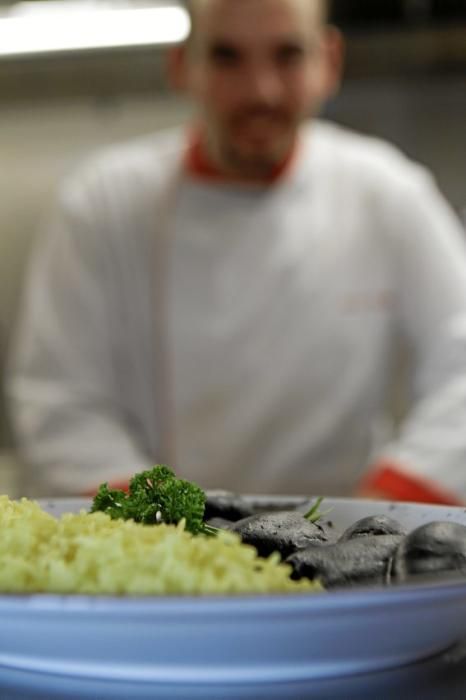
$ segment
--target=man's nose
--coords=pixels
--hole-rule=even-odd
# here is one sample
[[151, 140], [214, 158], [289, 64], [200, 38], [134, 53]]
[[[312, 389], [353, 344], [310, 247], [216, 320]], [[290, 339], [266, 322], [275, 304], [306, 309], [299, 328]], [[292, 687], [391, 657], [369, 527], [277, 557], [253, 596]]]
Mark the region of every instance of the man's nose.
[[273, 105], [277, 103], [281, 100], [283, 93], [283, 84], [277, 72], [272, 66], [265, 65], [251, 66], [245, 79], [244, 87], [248, 94], [248, 98], [257, 100], [266, 104]]

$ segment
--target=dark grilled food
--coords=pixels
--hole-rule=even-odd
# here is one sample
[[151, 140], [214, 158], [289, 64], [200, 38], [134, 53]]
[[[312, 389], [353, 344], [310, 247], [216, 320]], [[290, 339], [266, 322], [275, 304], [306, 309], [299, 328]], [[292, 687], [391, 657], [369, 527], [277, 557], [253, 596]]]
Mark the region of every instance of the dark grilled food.
[[395, 554], [390, 570], [390, 580], [404, 582], [415, 576], [423, 575], [426, 577], [443, 575], [447, 573], [456, 572], [466, 575], [466, 526], [452, 522], [435, 521], [416, 528], [403, 539]]
[[205, 514], [205, 520], [209, 521], [215, 518], [219, 518], [226, 521], [236, 521], [254, 514], [255, 511], [252, 505], [245, 500], [242, 496], [226, 491], [214, 491], [206, 493]]
[[289, 556], [286, 561], [293, 567], [293, 577], [297, 579], [305, 577], [312, 579], [319, 579], [326, 589], [361, 584], [376, 584], [385, 583], [390, 560], [403, 539], [403, 535], [368, 535], [323, 546], [310, 546]]
[[278, 502], [273, 497], [269, 500], [265, 498], [255, 501], [252, 499], [248, 499], [243, 496], [232, 492], [221, 490], [209, 491], [206, 493], [205, 514], [204, 516], [206, 521], [216, 518], [220, 518], [224, 520], [234, 522], [258, 513], [292, 510], [309, 503], [309, 499], [304, 499], [300, 502], [295, 499], [282, 499]]
[[405, 528], [396, 520], [385, 515], [374, 515], [360, 519], [346, 529], [341, 536], [339, 542], [347, 541], [357, 537], [366, 536], [393, 535], [402, 535], [406, 534]]
[[277, 550], [284, 559], [292, 553], [316, 543], [325, 543], [328, 538], [322, 526], [307, 519], [304, 514], [296, 511], [278, 511], [252, 515], [233, 524], [229, 529], [239, 534], [243, 542], [255, 546], [261, 556], [265, 557]]

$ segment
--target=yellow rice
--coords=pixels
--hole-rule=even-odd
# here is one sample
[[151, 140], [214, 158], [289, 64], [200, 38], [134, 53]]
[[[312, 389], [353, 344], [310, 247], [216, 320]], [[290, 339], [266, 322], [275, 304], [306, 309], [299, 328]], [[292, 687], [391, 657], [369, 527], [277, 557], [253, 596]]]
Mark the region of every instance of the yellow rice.
[[59, 520], [44, 511], [36, 502], [25, 499], [13, 501], [6, 496], [0, 496], [0, 592], [42, 592], [95, 594], [174, 595], [304, 592], [321, 590], [320, 586], [307, 580], [295, 581], [290, 579], [291, 567], [281, 562], [278, 553], [266, 559], [259, 558], [255, 549], [242, 543], [236, 534], [224, 532], [215, 537], [194, 536], [185, 530], [183, 522], [176, 526], [165, 525], [147, 526], [128, 521], [112, 520], [103, 513], [64, 514]]

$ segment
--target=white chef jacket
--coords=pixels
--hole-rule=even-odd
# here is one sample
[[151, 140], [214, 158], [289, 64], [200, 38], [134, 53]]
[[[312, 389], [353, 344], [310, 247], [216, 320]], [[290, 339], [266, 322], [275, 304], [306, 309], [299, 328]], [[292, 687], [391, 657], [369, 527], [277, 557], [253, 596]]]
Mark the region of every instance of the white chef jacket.
[[[187, 140], [181, 129], [115, 147], [91, 160], [68, 179], [32, 261], [11, 366], [8, 390], [19, 447], [30, 468], [24, 485], [35, 495], [77, 494], [104, 481], [121, 480], [158, 462], [170, 463], [177, 473], [206, 487], [241, 491], [349, 495], [369, 465], [386, 458], [411, 474], [466, 498], [466, 256], [462, 228], [427, 172], [387, 144], [318, 120], [303, 128], [297, 155], [287, 173], [271, 186], [250, 187], [198, 178], [180, 168]], [[398, 434], [387, 432], [387, 407], [400, 341], [410, 351], [409, 413]]]

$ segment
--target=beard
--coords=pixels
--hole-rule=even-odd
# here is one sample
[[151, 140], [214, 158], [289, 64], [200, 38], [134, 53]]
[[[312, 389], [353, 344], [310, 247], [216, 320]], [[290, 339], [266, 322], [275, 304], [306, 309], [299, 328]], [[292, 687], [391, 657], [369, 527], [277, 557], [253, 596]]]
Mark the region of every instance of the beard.
[[256, 177], [266, 176], [284, 161], [293, 147], [301, 119], [283, 109], [275, 109], [261, 105], [253, 105], [238, 112], [229, 118], [227, 122], [218, 135], [217, 144], [218, 155], [225, 166], [241, 175]]

